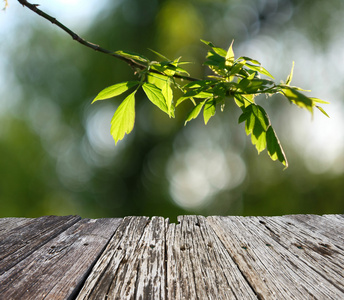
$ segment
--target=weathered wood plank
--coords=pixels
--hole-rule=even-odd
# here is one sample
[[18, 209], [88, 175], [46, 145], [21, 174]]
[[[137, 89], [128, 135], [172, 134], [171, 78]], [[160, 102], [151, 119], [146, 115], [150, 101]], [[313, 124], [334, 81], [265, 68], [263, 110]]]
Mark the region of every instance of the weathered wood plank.
[[220, 217], [180, 216], [178, 224], [171, 224], [163, 218], [131, 217], [120, 219], [81, 220], [77, 217], [44, 217], [36, 219], [11, 218], [0, 219], [0, 299], [102, 299], [315, 299], [344, 299], [344, 215], [293, 215], [280, 217]]
[[150, 220], [145, 217], [127, 217], [123, 222], [110, 242], [103, 254], [94, 267], [92, 272], [88, 278], [77, 299], [165, 299], [165, 272], [164, 268], [165, 238], [165, 220], [162, 218], [154, 217]]
[[258, 227], [273, 239], [301, 260], [325, 279], [329, 281], [344, 293], [344, 255], [343, 251], [335, 246], [333, 242], [335, 235], [331, 239], [320, 234], [315, 231], [309, 230], [302, 226], [298, 226], [295, 224], [291, 224], [290, 219], [283, 217], [254, 217], [245, 219], [257, 227]]
[[90, 271], [95, 262], [122, 220], [120, 219], [101, 219], [95, 220], [83, 219], [62, 232], [57, 236], [38, 248], [29, 256], [19, 262], [11, 269], [4, 273], [0, 277], [0, 291], [1, 299], [66, 299], [77, 293]]
[[251, 218], [237, 217], [208, 217], [207, 220], [221, 240], [241, 271], [259, 296], [264, 299], [344, 299], [344, 293], [307, 265], [307, 264], [281, 245], [262, 229], [264, 224], [251, 222]]
[[4, 235], [5, 234], [9, 231], [17, 227], [32, 221], [32, 219], [28, 218], [1, 218], [0, 221], [0, 239], [2, 239]]
[[200, 216], [184, 216], [178, 218], [179, 224], [170, 224], [168, 230], [166, 238], [167, 258], [167, 299], [257, 299], [255, 294], [229, 255], [227, 251], [210, 226], [205, 222], [205, 218]]
[[296, 226], [300, 226], [318, 234], [333, 240], [333, 242], [336, 246], [344, 251], [344, 225], [343, 218], [339, 215], [326, 215], [322, 216], [316, 215], [288, 215], [283, 218], [287, 218], [291, 224], [299, 224]]
[[11, 268], [25, 258], [35, 251], [40, 247], [75, 223], [82, 218], [75, 216], [67, 216], [63, 217], [53, 216], [46, 216], [31, 220], [6, 232], [5, 237], [3, 236], [0, 241], [0, 275]]

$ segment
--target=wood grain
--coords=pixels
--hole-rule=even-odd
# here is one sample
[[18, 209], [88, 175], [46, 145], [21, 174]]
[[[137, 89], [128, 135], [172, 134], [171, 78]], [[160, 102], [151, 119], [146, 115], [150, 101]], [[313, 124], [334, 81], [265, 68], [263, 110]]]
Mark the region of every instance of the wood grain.
[[[208, 220], [216, 233], [220, 238], [244, 275], [261, 299], [344, 299], [344, 292], [327, 280], [325, 274], [322, 275], [308, 264], [297, 256], [278, 240], [270, 237], [270, 231], [266, 229], [266, 224], [259, 222], [258, 218], [242, 217], [208, 217]], [[344, 280], [340, 273], [337, 280]], [[304, 241], [300, 245], [304, 245]]]
[[[36, 248], [34, 252], [17, 263], [16, 266], [3, 273], [0, 277], [0, 294], [2, 299], [64, 299], [78, 292], [79, 287], [84, 281], [94, 263], [117, 228], [119, 223], [119, 219], [101, 219], [95, 220], [83, 219], [62, 232], [57, 236], [52, 238], [47, 242]], [[35, 237], [39, 240], [39, 236]]]
[[6, 232], [6, 235], [0, 239], [0, 275], [12, 267], [31, 254], [48, 241], [62, 232], [82, 218], [75, 216], [58, 217], [56, 216], [47, 216], [31, 220]]
[[177, 225], [161, 217], [126, 217], [122, 219], [82, 219], [77, 216], [56, 217], [50, 216], [35, 219], [13, 218], [0, 219], [0, 299], [174, 299], [344, 299], [344, 215], [289, 215], [280, 217], [259, 217], [179, 216]]

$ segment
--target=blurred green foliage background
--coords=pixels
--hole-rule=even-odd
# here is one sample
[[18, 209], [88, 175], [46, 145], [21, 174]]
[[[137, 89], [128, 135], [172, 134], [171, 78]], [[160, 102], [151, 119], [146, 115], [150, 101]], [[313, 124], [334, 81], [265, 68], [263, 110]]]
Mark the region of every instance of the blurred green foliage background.
[[226, 112], [218, 113], [205, 127], [200, 118], [183, 127], [184, 120], [191, 106], [186, 104], [177, 109], [177, 119], [170, 119], [156, 108], [141, 94], [136, 104], [137, 113], [134, 131], [116, 146], [110, 134], [110, 120], [121, 99], [90, 103], [100, 90], [110, 85], [134, 78], [133, 72], [125, 63], [83, 47], [55, 26], [37, 16], [14, 0], [10, 0], [8, 9], [0, 14], [0, 217], [13, 216], [35, 217], [50, 214], [60, 215], [77, 214], [83, 217], [121, 217], [129, 215], [158, 215], [174, 219], [181, 214], [226, 215], [263, 215], [344, 213], [344, 70], [344, 2], [340, 0], [319, 1], [301, 0], [147, 0], [85, 1], [60, 1], [42, 2], [40, 7], [86, 39], [108, 49], [134, 51], [155, 59], [149, 47], [172, 59], [181, 56], [183, 60], [196, 62], [187, 67], [193, 77], [202, 77], [208, 72], [202, 65], [207, 49], [199, 40], [208, 40], [226, 49], [234, 38], [234, 50], [237, 56], [245, 55], [258, 60], [278, 81], [286, 79], [294, 59], [295, 65], [293, 84], [312, 90], [311, 95], [332, 102], [324, 109], [330, 114], [331, 120], [316, 112], [313, 120], [307, 112], [291, 106], [283, 97], [259, 98], [265, 105], [286, 152], [290, 166], [285, 172], [280, 164], [271, 161], [264, 151], [259, 157], [241, 125], [236, 124], [240, 111], [228, 102]]

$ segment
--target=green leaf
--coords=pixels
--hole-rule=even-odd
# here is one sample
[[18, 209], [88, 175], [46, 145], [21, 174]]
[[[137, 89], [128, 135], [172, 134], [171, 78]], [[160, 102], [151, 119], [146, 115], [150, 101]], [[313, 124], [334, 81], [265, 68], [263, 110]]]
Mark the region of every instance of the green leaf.
[[243, 111], [242, 115], [240, 115], [239, 119], [239, 123], [246, 121], [245, 122], [245, 130], [247, 135], [251, 135], [251, 139], [252, 143], [256, 148], [259, 153], [265, 149], [267, 144], [266, 139], [266, 131], [270, 125], [270, 121], [265, 111], [261, 106], [254, 104], [245, 107], [242, 105], [241, 107]]
[[212, 98], [213, 96], [213, 94], [208, 92], [204, 92], [199, 90], [191, 90], [184, 94], [185, 95], [181, 97], [177, 100], [176, 105], [176, 107], [186, 100], [192, 98], [202, 98], [200, 99], [208, 98]]
[[210, 47], [215, 47], [211, 42], [200, 39], [202, 40], [199, 40]]
[[245, 108], [251, 105], [252, 104], [254, 104], [254, 97], [253, 95], [249, 95], [235, 94], [234, 97], [235, 102], [239, 108], [245, 107]]
[[284, 95], [293, 103], [302, 108], [304, 108], [313, 113], [313, 102], [311, 98], [309, 98], [296, 90], [294, 88], [288, 87], [286, 86], [281, 89]]
[[115, 53], [123, 57], [134, 60], [147, 64], [149, 63], [149, 59], [145, 57], [144, 56], [134, 52], [125, 51], [119, 50], [120, 51], [115, 51]]
[[270, 126], [267, 131], [266, 135], [267, 145], [267, 149], [268, 153], [272, 160], [274, 160], [274, 161], [278, 159], [287, 169], [288, 165], [288, 164], [286, 156], [278, 138], [273, 128]]
[[228, 49], [228, 50], [225, 57], [226, 58], [226, 62], [225, 65], [228, 66], [232, 66], [234, 61], [234, 55], [233, 46], [234, 40], [233, 40], [229, 48]]
[[253, 132], [253, 134], [251, 134], [251, 139], [253, 146], [254, 144], [258, 152], [258, 154], [264, 150], [265, 150], [267, 144], [266, 137], [266, 133], [261, 126], [255, 126]]
[[323, 108], [319, 106], [316, 106], [316, 108], [320, 110], [323, 114], [329, 118], [331, 118], [329, 116]]
[[265, 132], [270, 124], [269, 120], [265, 111], [261, 106], [257, 105], [251, 105], [252, 107], [252, 111], [256, 118], [260, 123]]
[[328, 104], [330, 104], [330, 102], [322, 100], [318, 98], [311, 97], [310, 99], [313, 101], [313, 105], [323, 113], [323, 114], [329, 118], [330, 118], [329, 116], [323, 108], [317, 105], [315, 105], [315, 103]]
[[227, 53], [224, 49], [218, 47], [214, 47], [212, 48], [215, 53], [222, 57], [226, 57]]
[[115, 141], [115, 145], [120, 140], [122, 140], [125, 134], [129, 134], [133, 130], [135, 119], [135, 96], [136, 90], [126, 97], [117, 109], [112, 119], [111, 124], [111, 133]]
[[323, 100], [318, 98], [310, 97], [310, 98], [313, 102], [325, 104], [330, 104], [330, 102], [326, 101]]
[[203, 107], [206, 101], [207, 100], [203, 101], [197, 104], [191, 111], [188, 115], [187, 117], [184, 125], [188, 124], [186, 123], [192, 120], [193, 119], [197, 118], [201, 111], [201, 110]]
[[238, 60], [242, 60], [249, 61], [254, 64], [259, 65], [260, 65], [262, 64], [258, 61], [246, 56], [242, 56], [237, 59]]
[[174, 117], [173, 95], [173, 91], [171, 87], [172, 82], [170, 78], [166, 76], [160, 74], [156, 74], [150, 73], [148, 75], [148, 82], [154, 85], [160, 89], [165, 99], [165, 102], [167, 107], [168, 113], [170, 117]]
[[206, 102], [204, 106], [203, 115], [205, 124], [206, 126], [210, 118], [214, 116], [216, 112], [216, 102], [212, 100], [210, 100]]
[[169, 61], [162, 61], [164, 62], [151, 64], [150, 69], [155, 70], [162, 73], [166, 74], [168, 76], [173, 76], [177, 73], [181, 75], [185, 75], [189, 76], [189, 73], [185, 70], [177, 66], [173, 63]]
[[142, 86], [143, 89], [145, 93], [150, 101], [164, 112], [169, 115], [170, 115], [169, 112], [164, 95], [163, 96], [162, 92], [157, 86], [150, 83], [144, 83]]
[[286, 85], [289, 86], [293, 77], [294, 64], [294, 60], [293, 62], [292, 67], [290, 74], [288, 76], [286, 81]]
[[166, 61], [170, 61], [170, 60], [160, 53], [154, 50], [150, 49], [148, 49], [159, 57]]
[[[230, 72], [229, 76], [230, 75], [235, 75], [240, 72], [244, 65], [245, 65], [246, 61], [241, 61], [239, 62], [234, 64], [231, 69]], [[251, 79], [254, 77], [254, 73], [253, 76]]]
[[165, 99], [168, 111], [168, 113], [170, 117], [173, 116], [174, 118], [173, 100], [173, 91], [171, 87], [171, 85], [170, 78], [167, 78], [167, 79], [162, 87], [162, 93]]
[[259, 65], [259, 66], [252, 65], [248, 63], [244, 64], [250, 69], [254, 71], [258, 72], [271, 78], [274, 79], [274, 78], [266, 69]]
[[128, 82], [124, 82], [116, 84], [106, 88], [99, 93], [93, 101], [92, 103], [93, 103], [99, 100], [103, 100], [107, 99], [120, 95], [125, 92], [129, 89], [139, 84], [139, 82], [137, 81], [126, 81]]
[[274, 83], [273, 81], [265, 79], [259, 79], [253, 78], [255, 79], [250, 80], [247, 78], [243, 78], [239, 83], [239, 85], [238, 85], [243, 93], [251, 94], [255, 94], [265, 90], [269, 87], [271, 87]]
[[191, 82], [185, 85], [184, 86], [185, 89], [189, 89], [202, 88], [206, 88], [210, 86], [214, 85], [214, 81], [212, 80], [198, 80], [200, 81], [192, 82]]
[[251, 112], [246, 111], [242, 113], [239, 117], [238, 122], [239, 124], [245, 121], [251, 116]]

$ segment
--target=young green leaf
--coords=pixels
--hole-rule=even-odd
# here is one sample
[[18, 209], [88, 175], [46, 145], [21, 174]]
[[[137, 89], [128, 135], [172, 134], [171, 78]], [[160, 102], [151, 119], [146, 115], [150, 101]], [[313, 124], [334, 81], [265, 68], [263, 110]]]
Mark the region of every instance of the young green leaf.
[[203, 99], [205, 98], [209, 98], [213, 97], [213, 94], [208, 92], [204, 92], [199, 90], [191, 90], [184, 94], [185, 95], [181, 97], [177, 100], [176, 105], [176, 107], [186, 100], [188, 99], [195, 98], [199, 98]]
[[227, 52], [223, 49], [218, 47], [214, 47], [212, 48], [214, 52], [220, 56], [225, 58], [227, 54]]
[[330, 118], [329, 116], [323, 108], [315, 104], [315, 103], [328, 104], [329, 104], [329, 102], [322, 100], [318, 98], [311, 97], [310, 99], [313, 101], [313, 105], [323, 113], [323, 114], [329, 118]]
[[206, 101], [207, 100], [205, 100], [201, 102], [196, 105], [191, 111], [188, 115], [187, 117], [184, 125], [188, 124], [186, 123], [188, 122], [192, 120], [192, 119], [196, 119], [200, 113]]
[[319, 110], [320, 111], [326, 116], [329, 118], [331, 118], [329, 116], [323, 108], [319, 106], [316, 106], [317, 110], [318, 108]]
[[214, 47], [214, 46], [211, 42], [203, 40], [204, 39], [199, 40], [205, 44], [210, 47]]
[[266, 132], [261, 126], [257, 125], [254, 129], [253, 134], [251, 134], [251, 139], [252, 143], [256, 148], [258, 152], [258, 154], [264, 150], [265, 150], [267, 144], [266, 137]]
[[167, 76], [166, 76], [159, 74], [155, 74], [152, 73], [148, 74], [148, 82], [154, 85], [160, 89], [165, 99], [166, 104], [168, 112], [170, 116], [170, 117], [174, 117], [173, 95], [173, 91], [171, 87], [172, 83], [172, 80]]
[[311, 98], [309, 98], [296, 90], [296, 89], [289, 87], [286, 86], [281, 89], [284, 95], [293, 103], [302, 108], [304, 108], [313, 113], [313, 102]]
[[265, 132], [270, 124], [270, 122], [265, 111], [261, 106], [257, 105], [251, 105], [253, 114], [254, 114], [256, 118], [260, 123], [260, 124], [264, 130]]
[[162, 87], [162, 93], [165, 99], [168, 111], [168, 113], [170, 116], [174, 117], [173, 98], [173, 91], [171, 87], [171, 82], [170, 78], [167, 78], [167, 79]]
[[111, 124], [111, 133], [115, 141], [115, 145], [120, 140], [122, 140], [125, 134], [129, 134], [133, 129], [135, 121], [135, 96], [136, 90], [126, 97], [117, 109], [112, 119]]
[[149, 100], [160, 109], [167, 114], [170, 115], [169, 112], [166, 102], [165, 98], [161, 90], [157, 86], [150, 83], [144, 83], [142, 86], [143, 89]]
[[123, 57], [137, 61], [147, 64], [149, 63], [149, 59], [145, 57], [144, 56], [134, 52], [125, 51], [119, 50], [120, 51], [115, 51], [115, 53]]
[[[246, 62], [246, 61], [243, 60], [243, 61], [238, 62], [233, 65], [230, 71], [230, 74], [228, 75], [236, 75], [241, 71], [244, 66]], [[253, 73], [253, 77], [249, 78], [252, 79], [254, 78], [254, 74]]]
[[231, 66], [233, 65], [234, 59], [234, 55], [233, 46], [234, 40], [233, 40], [229, 48], [228, 49], [228, 50], [225, 57], [226, 61], [225, 65], [230, 67]]
[[258, 72], [271, 78], [274, 79], [274, 77], [264, 68], [260, 65], [258, 66], [247, 63], [244, 65], [250, 69], [254, 71]]
[[203, 114], [205, 124], [206, 126], [210, 118], [214, 116], [216, 112], [216, 102], [213, 100], [209, 100], [205, 103], [204, 107]]
[[171, 61], [169, 59], [160, 53], [154, 50], [150, 49], [148, 49], [162, 59], [166, 61]]
[[239, 119], [239, 123], [246, 121], [245, 122], [245, 130], [247, 135], [251, 135], [251, 139], [252, 143], [256, 148], [259, 153], [265, 149], [267, 145], [266, 136], [266, 131], [270, 125], [270, 121], [264, 109], [260, 105], [252, 104], [246, 107], [242, 104], [241, 108], [243, 111], [242, 115], [240, 115]]
[[245, 107], [245, 108], [252, 104], [256, 104], [254, 102], [254, 95], [249, 95], [235, 94], [234, 97], [235, 102], [239, 108]]
[[99, 100], [103, 100], [107, 99], [120, 95], [125, 92], [129, 89], [139, 84], [139, 82], [137, 81], [126, 81], [128, 82], [124, 82], [113, 85], [106, 88], [101, 91], [92, 102], [93, 103]]
[[286, 83], [287, 86], [290, 86], [291, 81], [293, 77], [294, 63], [294, 62], [293, 60], [291, 71], [287, 78]]
[[288, 166], [288, 162], [286, 156], [278, 138], [273, 128], [270, 126], [267, 131], [267, 137], [266, 135], [267, 145], [267, 149], [268, 153], [272, 160], [274, 160], [274, 161], [278, 159], [285, 167], [286, 169]]

